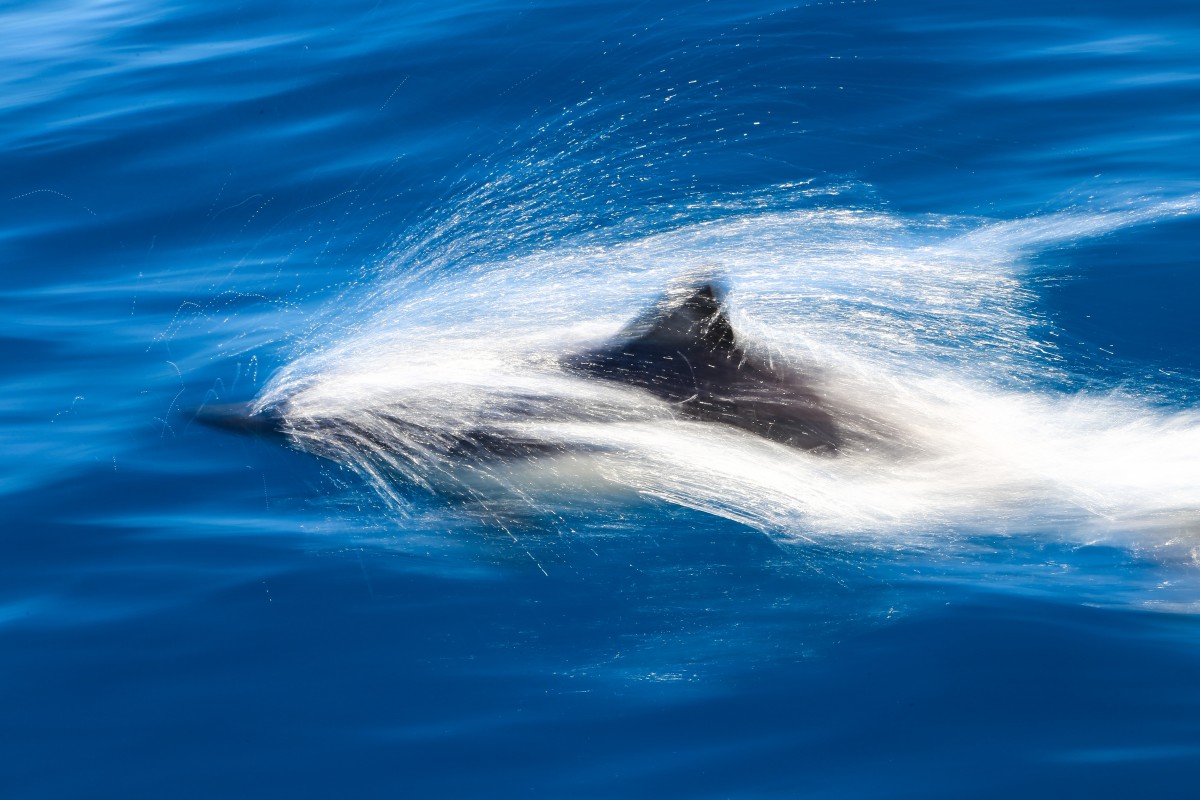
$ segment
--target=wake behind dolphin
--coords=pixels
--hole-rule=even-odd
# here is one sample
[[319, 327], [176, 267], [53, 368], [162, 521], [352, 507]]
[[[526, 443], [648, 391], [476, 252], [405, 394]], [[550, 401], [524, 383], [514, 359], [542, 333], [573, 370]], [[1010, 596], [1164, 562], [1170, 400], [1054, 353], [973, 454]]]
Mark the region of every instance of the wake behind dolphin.
[[[1157, 406], [1132, 394], [1063, 391], [1063, 370], [1023, 278], [1027, 257], [1041, 249], [1152, 220], [1197, 212], [1195, 197], [1103, 213], [1069, 212], [1010, 223], [932, 217], [914, 220], [862, 210], [790, 211], [708, 221], [614, 244], [570, 243], [509, 259], [421, 271], [419, 253], [400, 254], [407, 267], [273, 378], [241, 424], [281, 432], [296, 447], [350, 467], [398, 510], [407, 506], [406, 486], [478, 503], [496, 514], [652, 498], [712, 513], [787, 536], [887, 541], [899, 533], [911, 542], [962, 530], [1053, 529], [1080, 540], [1126, 539], [1154, 547], [1170, 543], [1192, 549], [1200, 506], [1200, 416], [1193, 410]], [[725, 294], [693, 276], [720, 274]]]

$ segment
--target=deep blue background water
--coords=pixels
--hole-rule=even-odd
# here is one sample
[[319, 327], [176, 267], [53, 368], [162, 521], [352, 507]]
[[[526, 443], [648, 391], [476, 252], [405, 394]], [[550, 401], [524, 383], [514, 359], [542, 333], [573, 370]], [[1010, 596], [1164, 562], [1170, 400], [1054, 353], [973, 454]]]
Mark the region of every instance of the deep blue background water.
[[[1189, 795], [1200, 759], [1200, 588], [1194, 567], [1123, 548], [999, 534], [973, 557], [778, 545], [761, 533], [683, 510], [655, 508], [581, 516], [573, 540], [533, 531], [520, 543], [436, 515], [398, 520], [337, 470], [297, 453], [196, 428], [182, 412], [212, 398], [247, 398], [346, 300], [398, 266], [388, 256], [480, 184], [519, 207], [518, 226], [469, 219], [461, 246], [500, 258], [586, 231], [655, 232], [685, 219], [695, 198], [766, 196], [783, 183], [841, 186], [844, 202], [909, 215], [936, 213], [1008, 219], [1133, 198], [1191, 196], [1200, 186], [1200, 13], [1193, 2], [514, 3], [168, 4], [30, 1], [0, 4], [0, 238], [3, 375], [0, 379], [0, 791], [7, 797], [415, 796], [970, 797]], [[1200, 220], [1185, 215], [1044, 254], [1057, 270], [1036, 289], [1077, 387], [1120, 389], [1173, 409], [1194, 408], [1200, 360], [1194, 324]]]

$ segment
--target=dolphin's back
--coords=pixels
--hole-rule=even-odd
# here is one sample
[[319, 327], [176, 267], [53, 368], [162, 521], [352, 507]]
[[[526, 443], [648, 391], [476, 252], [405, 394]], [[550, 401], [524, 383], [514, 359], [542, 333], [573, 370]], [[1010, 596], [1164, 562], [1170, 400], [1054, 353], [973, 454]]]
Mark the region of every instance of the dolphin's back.
[[569, 368], [600, 378], [638, 387], [676, 406], [680, 414], [693, 419], [731, 425], [784, 444], [807, 450], [836, 452], [841, 442], [835, 421], [800, 375], [776, 366], [741, 347], [713, 287], [707, 283], [682, 296], [669, 297], [648, 317], [633, 323], [615, 344], [569, 360]]

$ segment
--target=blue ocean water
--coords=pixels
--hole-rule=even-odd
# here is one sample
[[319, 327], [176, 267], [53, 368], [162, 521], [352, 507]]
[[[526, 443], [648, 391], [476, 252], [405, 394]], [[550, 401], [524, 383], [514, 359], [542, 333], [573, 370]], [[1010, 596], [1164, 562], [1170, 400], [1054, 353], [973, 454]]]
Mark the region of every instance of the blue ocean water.
[[[1200, 11], [1193, 2], [760, 2], [343, 4], [26, 0], [0, 3], [0, 341], [7, 368], [0, 382], [0, 737], [0, 789], [6, 797], [418, 796], [681, 797], [1115, 797], [1190, 794], [1200, 757], [1200, 453], [1197, 241], [1200, 231]], [[587, 322], [604, 331], [641, 312], [672, 276], [703, 267], [723, 275], [739, 327], [813, 364], [906, 448], [903, 456], [789, 461], [680, 436], [635, 440], [608, 474], [641, 499], [550, 491], [517, 525], [391, 479], [373, 487], [354, 451], [332, 459], [195, 425], [196, 408], [306, 390], [366, 414], [380, 401], [361, 382], [476, 358], [483, 348]], [[418, 399], [445, 406], [436, 381]]]

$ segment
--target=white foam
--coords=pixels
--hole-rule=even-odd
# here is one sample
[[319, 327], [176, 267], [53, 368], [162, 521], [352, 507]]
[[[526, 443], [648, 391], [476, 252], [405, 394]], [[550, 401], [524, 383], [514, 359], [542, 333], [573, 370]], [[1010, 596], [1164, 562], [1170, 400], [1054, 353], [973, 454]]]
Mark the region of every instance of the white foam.
[[[1157, 531], [1163, 540], [1200, 535], [1200, 414], [1165, 410], [1132, 396], [1064, 394], [1048, 387], [1059, 365], [1024, 279], [1025, 259], [1040, 249], [1199, 209], [1196, 196], [1102, 212], [1073, 211], [1014, 221], [928, 217], [913, 220], [875, 211], [832, 209], [741, 215], [614, 243], [569, 242], [514, 258], [396, 263], [393, 275], [273, 379], [258, 402], [285, 408], [302, 446], [355, 468], [391, 502], [402, 505], [396, 481], [414, 482], [440, 492], [457, 485], [473, 496], [551, 508], [631, 492], [718, 514], [787, 535], [912, 541], [962, 528], [993, 530], [1058, 527], [1084, 539]], [[556, 359], [604, 342], [671, 284], [719, 275], [735, 328], [758, 348], [810, 375], [849, 432], [851, 444], [836, 458], [797, 451], [732, 429], [677, 419], [670, 405], [629, 389], [564, 374]], [[561, 455], [499, 464], [453, 456], [454, 437], [480, 430], [504, 439], [538, 443]]]

